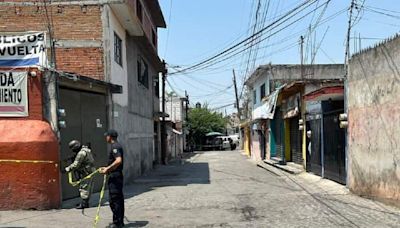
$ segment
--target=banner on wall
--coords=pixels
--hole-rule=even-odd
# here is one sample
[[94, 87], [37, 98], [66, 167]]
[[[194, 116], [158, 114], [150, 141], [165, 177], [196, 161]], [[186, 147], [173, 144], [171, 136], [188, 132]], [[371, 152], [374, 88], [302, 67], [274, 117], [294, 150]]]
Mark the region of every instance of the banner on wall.
[[46, 66], [46, 47], [45, 32], [35, 32], [37, 33], [13, 34], [0, 34], [0, 67], [5, 67], [14, 68], [19, 67], [42, 66]]
[[27, 81], [27, 72], [0, 72], [0, 117], [24, 117], [28, 116], [28, 104]]

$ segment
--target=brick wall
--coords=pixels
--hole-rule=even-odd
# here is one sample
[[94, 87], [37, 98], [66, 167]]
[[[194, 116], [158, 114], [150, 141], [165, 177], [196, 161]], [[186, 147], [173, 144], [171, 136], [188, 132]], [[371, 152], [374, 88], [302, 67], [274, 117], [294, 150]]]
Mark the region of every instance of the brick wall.
[[[58, 69], [65, 71], [72, 72], [98, 79], [104, 79], [103, 64], [103, 52], [101, 46], [85, 48], [85, 42], [89, 42], [97, 41], [101, 44], [103, 31], [102, 27], [101, 12], [101, 6], [95, 5], [82, 6], [78, 5], [52, 5], [48, 7], [48, 15], [53, 24], [54, 38], [61, 42], [69, 42], [69, 47], [57, 47], [56, 53], [56, 57]], [[23, 6], [18, 4], [14, 6], [8, 5], [0, 5], [0, 13], [2, 21], [0, 25], [0, 33], [9, 32], [40, 31], [47, 31], [48, 22], [43, 3], [33, 5], [29, 5]], [[5, 1], [8, 2], [22, 2], [20, 1]]]
[[56, 50], [56, 55], [57, 69], [63, 71], [75, 73], [80, 74], [94, 78], [100, 80], [104, 80], [104, 76], [103, 69], [104, 71], [103, 58], [103, 48], [63, 48]]

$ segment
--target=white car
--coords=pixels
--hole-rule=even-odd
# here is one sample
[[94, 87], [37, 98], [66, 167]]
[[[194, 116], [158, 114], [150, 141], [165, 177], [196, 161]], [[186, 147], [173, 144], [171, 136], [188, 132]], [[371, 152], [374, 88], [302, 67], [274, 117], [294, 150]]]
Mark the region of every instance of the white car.
[[239, 142], [240, 138], [239, 135], [229, 135], [229, 138], [233, 141], [231, 142], [232, 146], [231, 144], [231, 149], [233, 150], [239, 147]]
[[231, 147], [231, 141], [230, 137], [226, 136], [218, 136], [217, 138], [216, 136], [215, 143], [216, 147], [217, 145], [217, 149], [221, 150], [230, 149]]

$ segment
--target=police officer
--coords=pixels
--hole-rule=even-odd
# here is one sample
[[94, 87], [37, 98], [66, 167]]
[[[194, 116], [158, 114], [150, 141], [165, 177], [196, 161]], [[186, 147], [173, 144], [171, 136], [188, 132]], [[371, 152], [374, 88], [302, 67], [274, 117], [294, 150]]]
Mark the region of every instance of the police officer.
[[[75, 157], [74, 162], [65, 168], [65, 171], [68, 172], [75, 171], [78, 175], [80, 179], [90, 174], [96, 170], [94, 166], [94, 159], [92, 155], [91, 151], [88, 147], [83, 145], [77, 140], [72, 140], [68, 145], [71, 150], [75, 153]], [[80, 204], [75, 208], [80, 209], [89, 208], [89, 202], [91, 191], [92, 183], [92, 179], [88, 179], [82, 181], [79, 186], [80, 196], [82, 200]]]
[[105, 133], [107, 143], [111, 144], [110, 150], [108, 156], [109, 156], [108, 165], [107, 167], [100, 167], [100, 173], [107, 174], [109, 175], [108, 183], [109, 193], [109, 202], [113, 215], [113, 222], [109, 227], [123, 227], [124, 225], [123, 221], [124, 217], [124, 206], [123, 183], [123, 176], [122, 172], [123, 168], [123, 150], [121, 144], [117, 141], [118, 133], [114, 130], [110, 130]]

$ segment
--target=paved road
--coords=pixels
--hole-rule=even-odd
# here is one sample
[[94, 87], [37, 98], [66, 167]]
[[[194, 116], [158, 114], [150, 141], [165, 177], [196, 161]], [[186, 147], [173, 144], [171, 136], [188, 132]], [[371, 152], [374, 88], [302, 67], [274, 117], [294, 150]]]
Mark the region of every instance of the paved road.
[[[341, 185], [306, 174], [294, 176], [282, 172], [271, 167], [261, 168], [257, 166], [238, 151], [219, 151], [194, 154], [183, 163], [178, 162], [167, 166], [161, 166], [149, 174], [136, 180], [134, 184], [125, 188], [126, 196], [126, 227], [400, 227], [400, 210], [369, 200], [352, 195]], [[67, 209], [48, 211], [16, 211], [0, 212], [0, 227], [91, 227], [96, 208], [89, 208], [83, 216], [80, 211], [73, 209]], [[111, 220], [111, 214], [107, 204], [101, 208], [101, 220], [98, 227], [105, 227]]]

